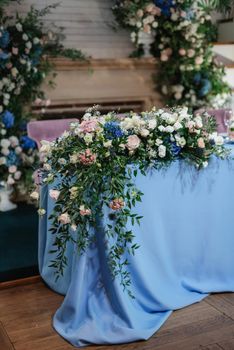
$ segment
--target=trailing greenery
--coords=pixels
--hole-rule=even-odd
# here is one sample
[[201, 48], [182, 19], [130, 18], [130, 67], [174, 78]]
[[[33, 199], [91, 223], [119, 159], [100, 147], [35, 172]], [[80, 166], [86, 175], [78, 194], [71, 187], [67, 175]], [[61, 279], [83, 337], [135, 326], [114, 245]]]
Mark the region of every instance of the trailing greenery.
[[[170, 165], [174, 160], [181, 159], [187, 161], [199, 169], [207, 166], [211, 156], [215, 155], [224, 159], [228, 153], [223, 146], [223, 138], [215, 133], [216, 126], [213, 119], [207, 116], [195, 116], [188, 113], [188, 109], [185, 107], [168, 110], [153, 110], [139, 115], [134, 113], [128, 114], [120, 118], [113, 112], [106, 115], [101, 115], [96, 108], [88, 110], [80, 123], [72, 123], [69, 132], [65, 132], [56, 142], [51, 143], [44, 141], [41, 150], [41, 154], [44, 158], [44, 164], [41, 170], [44, 184], [52, 184], [52, 188], [49, 192], [50, 197], [55, 201], [54, 211], [49, 218], [52, 224], [51, 232], [54, 237], [54, 258], [51, 262], [51, 266], [54, 270], [57, 278], [62, 274], [64, 267], [67, 263], [66, 250], [67, 244], [71, 241], [77, 244], [79, 254], [86, 250], [90, 243], [95, 237], [95, 230], [98, 226], [99, 236], [104, 229], [102, 238], [106, 245], [109, 256], [109, 264], [113, 277], [117, 277], [122, 285], [131, 295], [130, 286], [130, 276], [128, 268], [128, 257], [138, 249], [138, 244], [134, 241], [133, 226], [140, 223], [141, 216], [133, 211], [137, 202], [141, 200], [143, 193], [136, 186], [134, 180], [140, 171], [145, 176], [149, 169], [159, 170]], [[39, 198], [39, 192], [34, 192], [30, 195], [35, 199]], [[46, 210], [40, 206], [39, 214], [44, 215]]]

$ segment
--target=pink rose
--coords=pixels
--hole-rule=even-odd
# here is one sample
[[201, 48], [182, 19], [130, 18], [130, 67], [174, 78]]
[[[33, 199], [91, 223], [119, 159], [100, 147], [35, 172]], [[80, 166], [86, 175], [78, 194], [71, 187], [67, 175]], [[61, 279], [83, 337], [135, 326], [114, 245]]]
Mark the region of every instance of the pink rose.
[[83, 216], [87, 216], [91, 215], [91, 209], [87, 208], [86, 209], [84, 205], [81, 205], [79, 209], [80, 215]]
[[195, 50], [193, 49], [189, 49], [187, 53], [188, 57], [190, 58], [194, 57], [195, 53]]
[[114, 199], [114, 200], [110, 202], [109, 207], [113, 210], [118, 210], [122, 209], [125, 205], [125, 203], [122, 198], [118, 198]]
[[186, 50], [184, 48], [180, 48], [179, 51], [180, 56], [185, 56], [186, 54]]
[[197, 65], [201, 65], [203, 62], [203, 57], [199, 56], [195, 58], [195, 64]]
[[162, 62], [168, 61], [169, 57], [165, 54], [161, 54], [160, 59]]
[[92, 153], [90, 149], [86, 149], [85, 152], [79, 154], [78, 158], [80, 162], [81, 163], [85, 165], [90, 165], [94, 163], [95, 163], [96, 159], [96, 154]]
[[86, 133], [90, 133], [95, 131], [96, 130], [98, 125], [97, 120], [93, 119], [94, 120], [86, 120], [82, 121], [79, 128], [81, 132]]
[[62, 214], [58, 217], [58, 221], [62, 224], [69, 224], [71, 221], [69, 214], [66, 212]]
[[60, 194], [60, 191], [56, 190], [52, 190], [52, 188], [49, 192], [49, 196], [54, 200], [57, 200]]
[[126, 147], [127, 147], [129, 151], [133, 151], [137, 149], [139, 147], [140, 143], [140, 138], [136, 135], [130, 135], [129, 137], [128, 135], [127, 142]]
[[205, 148], [205, 144], [204, 139], [200, 137], [197, 141], [198, 147], [201, 148]]

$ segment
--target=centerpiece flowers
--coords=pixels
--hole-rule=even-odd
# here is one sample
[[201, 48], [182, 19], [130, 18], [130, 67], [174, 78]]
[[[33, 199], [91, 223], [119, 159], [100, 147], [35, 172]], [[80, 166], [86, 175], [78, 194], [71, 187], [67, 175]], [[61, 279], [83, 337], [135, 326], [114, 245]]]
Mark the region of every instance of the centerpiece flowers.
[[[153, 169], [157, 170], [170, 165], [174, 161], [180, 159], [193, 164], [198, 169], [205, 168], [213, 155], [224, 159], [228, 154], [227, 150], [223, 145], [223, 138], [215, 133], [216, 127], [214, 119], [206, 115], [196, 116], [188, 113], [188, 107], [178, 107], [170, 109], [155, 109], [139, 114], [131, 113], [122, 118], [113, 112], [103, 115], [95, 108], [89, 109], [80, 122], [71, 124], [70, 131], [66, 132], [52, 144], [43, 140], [41, 149], [44, 159], [44, 164], [40, 171], [42, 184], [50, 184], [50, 197], [55, 201], [54, 210], [49, 219], [52, 223], [51, 233], [54, 237], [54, 251], [56, 258], [50, 263], [58, 277], [63, 273], [63, 268], [67, 262], [66, 255], [66, 245], [70, 240], [77, 244], [79, 254], [83, 252], [94, 237], [94, 232], [100, 219], [107, 211], [108, 217], [107, 224], [105, 228], [105, 240], [109, 257], [110, 270], [114, 277], [118, 276], [123, 287], [129, 291], [130, 277], [127, 267], [128, 263], [128, 254], [133, 254], [138, 247], [133, 233], [126, 224], [140, 224], [141, 216], [133, 211], [137, 201], [141, 201], [143, 194], [135, 185], [134, 179], [140, 171], [145, 176], [148, 171]], [[32, 197], [38, 199], [38, 192], [33, 192]], [[45, 214], [45, 209], [40, 207], [39, 214]]]

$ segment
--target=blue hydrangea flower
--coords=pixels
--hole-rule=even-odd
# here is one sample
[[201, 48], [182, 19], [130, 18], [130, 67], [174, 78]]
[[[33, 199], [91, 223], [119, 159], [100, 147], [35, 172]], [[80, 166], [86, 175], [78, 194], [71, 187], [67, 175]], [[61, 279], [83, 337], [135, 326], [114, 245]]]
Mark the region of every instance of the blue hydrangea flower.
[[20, 141], [21, 145], [24, 150], [34, 149], [36, 148], [36, 144], [34, 140], [33, 140], [27, 136], [22, 136], [20, 139]]
[[202, 86], [199, 91], [198, 93], [199, 97], [202, 97], [207, 95], [210, 91], [212, 87], [212, 86], [211, 82], [207, 79], [203, 79], [201, 80]]
[[108, 139], [120, 138], [120, 137], [124, 136], [124, 133], [120, 127], [119, 123], [117, 122], [108, 122], [104, 124], [105, 137]]
[[178, 156], [181, 151], [181, 147], [179, 146], [174, 142], [171, 144], [171, 151], [173, 155], [174, 156]]
[[194, 76], [193, 80], [196, 85], [198, 85], [200, 82], [202, 77], [200, 72], [197, 72]]
[[174, 3], [173, 5], [173, 0], [154, 0], [154, 4], [161, 9], [161, 13], [165, 16], [168, 17], [171, 15], [171, 8], [175, 7]]
[[10, 36], [8, 31], [5, 30], [1, 32], [0, 43], [0, 47], [4, 49], [5, 48], [6, 48], [9, 43], [10, 39]]
[[0, 53], [0, 59], [4, 61], [8, 59], [9, 57], [9, 53], [7, 53], [3, 51], [1, 52]]
[[7, 157], [6, 163], [7, 167], [12, 166], [12, 165], [19, 166], [20, 164], [20, 159], [18, 155], [17, 155], [12, 149]]
[[14, 121], [15, 117], [14, 116], [10, 111], [6, 110], [2, 115], [2, 121], [5, 126], [7, 129], [10, 128], [14, 125]]

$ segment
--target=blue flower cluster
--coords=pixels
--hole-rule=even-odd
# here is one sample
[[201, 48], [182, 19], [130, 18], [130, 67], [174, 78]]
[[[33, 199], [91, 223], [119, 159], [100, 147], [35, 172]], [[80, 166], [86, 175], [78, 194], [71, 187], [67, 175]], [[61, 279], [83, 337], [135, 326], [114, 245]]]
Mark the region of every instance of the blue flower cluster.
[[2, 32], [1, 30], [0, 43], [0, 47], [4, 49], [7, 47], [10, 41], [10, 36], [8, 31], [4, 30]]
[[124, 136], [124, 132], [123, 131], [120, 127], [119, 123], [117, 122], [112, 121], [110, 122], [105, 123], [104, 128], [105, 133], [105, 137], [108, 139], [120, 138], [120, 137]]
[[15, 118], [14, 116], [10, 111], [6, 110], [2, 115], [2, 122], [7, 129], [11, 128], [14, 124], [14, 120]]
[[154, 0], [154, 4], [161, 9], [161, 13], [166, 17], [169, 17], [171, 14], [171, 8], [175, 7], [174, 2], [173, 0]]
[[211, 91], [212, 87], [212, 85], [210, 81], [207, 77], [201, 76], [203, 75], [199, 72], [194, 75], [194, 83], [198, 86], [199, 86], [198, 96], [200, 97], [204, 97], [205, 96]]
[[18, 155], [16, 155], [16, 154], [12, 149], [7, 157], [7, 159], [6, 163], [7, 167], [12, 166], [12, 165], [19, 166], [20, 164], [20, 159]]
[[36, 145], [35, 141], [30, 138], [27, 136], [22, 136], [20, 139], [20, 141], [21, 145], [24, 150], [35, 149], [36, 149]]
[[174, 156], [178, 156], [182, 149], [180, 146], [179, 146], [174, 142], [172, 143], [171, 144], [171, 151]]

